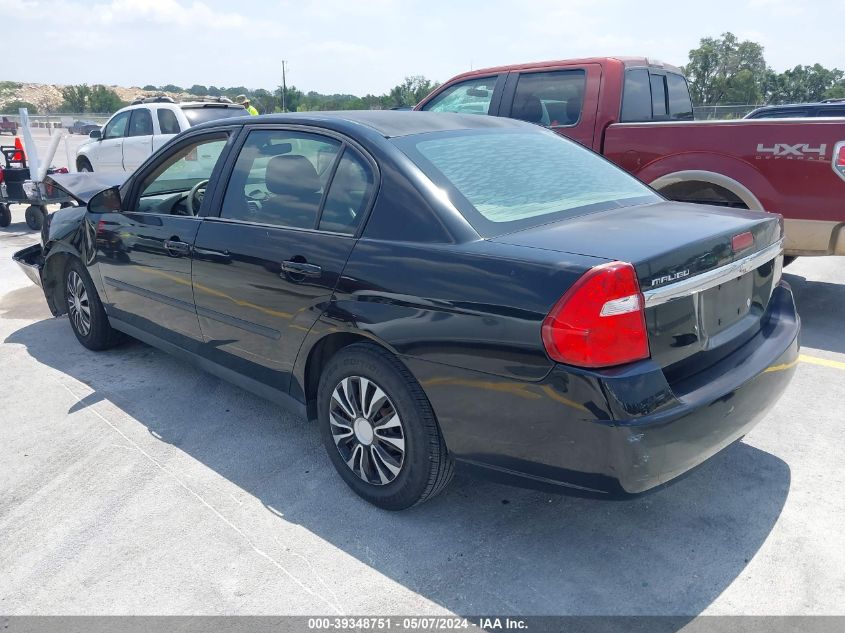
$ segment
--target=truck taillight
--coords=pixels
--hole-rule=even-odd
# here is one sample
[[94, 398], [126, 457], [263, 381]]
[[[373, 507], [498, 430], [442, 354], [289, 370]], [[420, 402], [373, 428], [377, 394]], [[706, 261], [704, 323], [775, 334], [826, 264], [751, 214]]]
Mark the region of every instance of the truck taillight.
[[593, 268], [583, 275], [554, 306], [542, 324], [542, 337], [546, 351], [554, 361], [587, 368], [609, 367], [647, 358], [650, 354], [644, 311], [644, 301], [633, 265], [623, 262], [613, 262]]
[[845, 179], [845, 141], [840, 141], [835, 145], [832, 160], [832, 165], [833, 169], [841, 178]]

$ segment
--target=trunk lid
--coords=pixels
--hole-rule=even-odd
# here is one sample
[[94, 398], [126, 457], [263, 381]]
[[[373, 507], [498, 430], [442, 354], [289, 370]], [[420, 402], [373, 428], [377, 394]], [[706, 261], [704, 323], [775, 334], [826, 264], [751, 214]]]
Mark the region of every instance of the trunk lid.
[[[781, 237], [779, 216], [762, 212], [668, 202], [598, 212], [495, 237], [493, 241], [527, 247], [587, 255], [632, 263], [646, 299], [646, 321], [652, 358], [667, 370], [667, 376], [682, 375], [716, 362], [745, 342], [758, 331], [774, 286], [780, 274], [779, 244]], [[753, 243], [735, 252], [732, 240], [743, 233], [751, 233]]]

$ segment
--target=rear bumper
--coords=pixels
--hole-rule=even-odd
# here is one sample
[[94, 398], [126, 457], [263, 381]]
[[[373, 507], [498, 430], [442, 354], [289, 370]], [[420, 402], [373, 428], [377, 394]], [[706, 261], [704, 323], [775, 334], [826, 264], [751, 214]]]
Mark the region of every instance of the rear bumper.
[[784, 223], [785, 239], [784, 250], [786, 255], [793, 256], [845, 255], [845, 223], [840, 221], [808, 220], [785, 218]]
[[40, 244], [35, 244], [31, 246], [14, 253], [13, 259], [30, 279], [34, 283], [40, 287], [43, 287], [41, 272], [43, 268], [43, 259], [42, 248]]
[[[778, 400], [792, 377], [798, 359], [800, 323], [789, 286], [782, 282], [774, 291], [765, 323], [756, 337], [717, 364], [670, 386], [659, 366], [648, 360], [618, 370], [584, 371], [558, 365], [541, 383], [511, 383], [462, 377], [453, 382], [421, 380], [437, 414], [450, 450], [461, 464], [499, 480], [578, 494], [624, 496], [640, 493], [666, 483], [697, 466], [750, 431]], [[467, 387], [476, 384], [481, 391], [467, 399]], [[412, 371], [426, 370], [411, 363]]]

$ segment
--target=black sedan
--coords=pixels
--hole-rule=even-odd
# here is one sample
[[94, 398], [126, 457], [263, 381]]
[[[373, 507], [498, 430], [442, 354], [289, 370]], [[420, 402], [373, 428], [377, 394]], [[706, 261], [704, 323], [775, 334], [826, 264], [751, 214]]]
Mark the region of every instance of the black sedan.
[[355, 493], [383, 508], [402, 509], [430, 498], [447, 486], [456, 465], [502, 479], [576, 494], [626, 496], [659, 486], [699, 464], [746, 433], [777, 400], [792, 376], [798, 353], [799, 322], [790, 289], [781, 279], [782, 225], [774, 214], [669, 202], [603, 158], [541, 127], [503, 118], [391, 111], [278, 115], [222, 120], [189, 129], [163, 148], [118, 187], [108, 180], [123, 175], [73, 174], [53, 178], [86, 206], [57, 211], [38, 244], [14, 256], [44, 292], [53, 314], [67, 313], [78, 342], [95, 351], [112, 346], [127, 334], [194, 362], [207, 370], [317, 420], [332, 464]]
[[92, 130], [100, 130], [101, 125], [93, 121], [85, 120], [77, 120], [67, 128], [68, 134], [76, 134], [89, 135]]

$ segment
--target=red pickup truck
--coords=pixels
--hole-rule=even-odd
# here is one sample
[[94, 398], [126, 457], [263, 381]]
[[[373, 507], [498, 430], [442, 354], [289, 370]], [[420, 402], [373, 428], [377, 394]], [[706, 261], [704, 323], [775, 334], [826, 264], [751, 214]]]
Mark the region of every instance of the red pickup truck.
[[417, 110], [478, 113], [517, 118], [546, 126], [604, 155], [671, 199], [777, 212], [785, 217], [785, 251], [788, 256], [845, 254], [845, 122], [841, 119], [779, 119], [695, 121], [688, 86], [679, 68], [641, 58], [618, 57], [566, 60], [498, 67], [461, 74], [436, 89], [416, 106]]
[[0, 134], [5, 133], [9, 133], [13, 136], [17, 135], [18, 126], [17, 122], [10, 120], [4, 115], [0, 121]]

